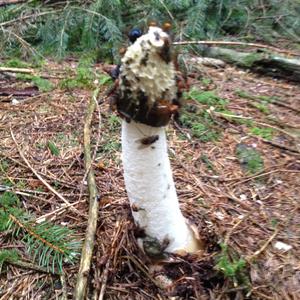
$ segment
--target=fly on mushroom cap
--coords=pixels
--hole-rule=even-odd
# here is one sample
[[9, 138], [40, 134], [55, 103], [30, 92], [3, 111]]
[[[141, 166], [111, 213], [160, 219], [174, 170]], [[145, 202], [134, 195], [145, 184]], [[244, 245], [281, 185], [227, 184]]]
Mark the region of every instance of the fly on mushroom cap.
[[173, 104], [177, 99], [176, 73], [174, 64], [171, 58], [171, 41], [168, 33], [156, 26], [150, 26], [147, 33], [138, 38], [127, 50], [122, 59], [122, 63], [120, 71], [120, 89], [119, 98], [117, 102], [117, 108], [121, 116], [125, 116], [127, 120], [129, 119], [152, 126], [157, 127], [166, 125], [169, 121], [175, 109]]
[[134, 43], [141, 35], [142, 37], [142, 32], [139, 28], [135, 28], [133, 29], [129, 32], [128, 37], [131, 43]]

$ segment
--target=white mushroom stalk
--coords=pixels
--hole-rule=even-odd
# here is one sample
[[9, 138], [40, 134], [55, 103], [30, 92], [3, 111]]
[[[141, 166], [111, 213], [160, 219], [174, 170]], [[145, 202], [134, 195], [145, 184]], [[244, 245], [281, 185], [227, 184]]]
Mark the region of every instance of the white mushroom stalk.
[[[122, 125], [122, 156], [124, 171], [125, 185], [130, 202], [134, 221], [144, 234], [140, 238], [141, 244], [147, 254], [159, 254], [159, 252], [194, 252], [198, 250], [198, 242], [182, 213], [180, 209], [172, 174], [169, 158], [165, 129], [172, 115], [178, 107], [176, 104], [179, 93], [177, 89], [175, 68], [171, 58], [170, 48], [171, 42], [168, 34], [158, 27], [150, 27], [148, 33], [140, 37], [127, 50], [122, 60], [119, 82], [119, 93], [117, 99], [117, 110], [123, 118]], [[156, 246], [155, 241], [159, 242]]]

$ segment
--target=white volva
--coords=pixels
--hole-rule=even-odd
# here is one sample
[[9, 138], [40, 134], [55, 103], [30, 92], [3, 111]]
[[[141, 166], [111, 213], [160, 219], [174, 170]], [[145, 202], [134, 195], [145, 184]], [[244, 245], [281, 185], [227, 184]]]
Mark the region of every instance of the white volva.
[[[165, 127], [154, 127], [138, 123], [132, 120], [129, 122], [122, 120], [122, 156], [126, 189], [131, 205], [134, 219], [139, 228], [143, 229], [146, 235], [158, 240], [162, 245], [167, 239], [169, 243], [165, 251], [170, 252], [182, 251], [193, 252], [198, 250], [198, 245], [193, 233], [182, 214], [179, 205], [174, 183], [168, 154]], [[173, 63], [167, 63], [160, 58], [158, 50], [164, 45], [164, 38], [169, 36], [158, 27], [150, 27], [149, 32], [138, 39], [127, 51], [122, 59], [121, 76], [121, 90], [127, 91], [129, 82], [134, 99], [138, 99], [138, 89], [143, 91], [151, 105], [160, 99], [172, 100], [176, 95], [175, 71]], [[152, 144], [143, 144], [142, 140], [154, 136], [159, 136]], [[144, 57], [147, 52], [147, 64], [141, 63]], [[127, 84], [122, 82], [126, 78]]]
[[[136, 223], [139, 227], [145, 229], [146, 234], [157, 239], [162, 243], [165, 238], [171, 241], [165, 251], [172, 252], [179, 250], [184, 250], [190, 252], [196, 251], [197, 247], [193, 234], [187, 225], [185, 219], [180, 210], [168, 156], [165, 129], [163, 126], [157, 128], [133, 122], [129, 123], [122, 121], [122, 150], [125, 182], [126, 188], [131, 205], [135, 208], [133, 212], [133, 216]], [[158, 135], [158, 140], [154, 143], [150, 145], [142, 145], [140, 140], [146, 137], [154, 135]]]

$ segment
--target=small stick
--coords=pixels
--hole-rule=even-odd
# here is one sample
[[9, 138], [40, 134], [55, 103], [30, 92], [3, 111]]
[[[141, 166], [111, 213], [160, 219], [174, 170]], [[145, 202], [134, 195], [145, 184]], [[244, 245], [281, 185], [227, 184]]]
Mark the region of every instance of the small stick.
[[214, 115], [226, 118], [226, 119], [229, 118], [244, 119], [253, 121], [256, 124], [263, 126], [268, 127], [275, 130], [280, 132], [294, 139], [295, 139], [295, 136], [284, 130], [280, 128], [274, 126], [267, 123], [260, 122], [255, 120], [251, 117], [246, 117], [238, 115], [235, 115], [218, 112], [212, 112]]
[[[51, 212], [39, 217], [39, 218], [36, 219], [36, 223], [39, 223], [44, 221], [48, 218], [53, 215], [58, 215], [62, 213], [65, 210], [69, 208], [78, 204], [78, 203], [85, 202], [85, 200], [79, 200], [81, 201], [77, 201], [68, 205], [66, 204], [59, 208]], [[53, 222], [53, 219], [52, 220]]]
[[60, 279], [62, 287], [62, 295], [61, 299], [63, 300], [67, 300], [68, 299], [67, 294], [67, 289], [66, 280], [64, 272], [62, 272], [61, 276], [60, 274]]
[[265, 251], [268, 246], [276, 236], [279, 232], [279, 227], [277, 227], [275, 231], [271, 236], [260, 249], [254, 252], [255, 253], [251, 255], [246, 257], [246, 259], [249, 263], [251, 262], [263, 252]]
[[89, 193], [89, 211], [88, 222], [85, 236], [85, 240], [83, 245], [81, 258], [77, 281], [74, 293], [74, 299], [78, 300], [85, 299], [88, 275], [90, 270], [91, 263], [94, 246], [98, 215], [99, 204], [99, 200], [92, 164], [91, 147], [90, 143], [91, 137], [91, 125], [94, 111], [96, 107], [96, 103], [99, 90], [100, 89], [96, 89], [93, 94], [88, 105], [87, 110], [84, 127], [84, 149], [85, 169], [89, 170], [87, 179], [88, 183]]
[[6, 261], [5, 262], [18, 267], [33, 270], [39, 272], [56, 275], [61, 275], [60, 273], [54, 272], [50, 270], [48, 270], [42, 267], [35, 265], [31, 263], [25, 262], [20, 260], [16, 261], [10, 260], [9, 259]]
[[281, 49], [271, 46], [261, 44], [253, 43], [240, 42], [224, 41], [184, 41], [180, 42], [174, 42], [173, 45], [219, 45], [238, 46], [244, 46], [251, 47], [268, 49], [274, 51], [274, 52], [283, 53], [290, 55], [296, 56], [300, 56], [300, 54], [286, 50]]
[[238, 221], [228, 232], [225, 238], [224, 243], [226, 245], [228, 245], [229, 240], [232, 234], [241, 223], [249, 217], [250, 213], [247, 214], [247, 215], [240, 219]]
[[[28, 167], [41, 182], [54, 194], [60, 199], [64, 202], [71, 207], [72, 206], [71, 203], [67, 200], [59, 193], [46, 182], [37, 172], [30, 164], [29, 162], [24, 155], [17, 142], [14, 135], [11, 127], [10, 126], [10, 131], [12, 138], [21, 157], [24, 161]], [[72, 208], [72, 210], [81, 215], [81, 214], [78, 210], [73, 207]]]
[[[272, 141], [267, 140], [262, 138], [260, 138], [264, 143], [269, 144], [274, 147], [294, 153], [298, 155], [300, 154], [300, 151], [298, 149], [292, 148], [288, 146], [279, 144]], [[251, 136], [258, 138], [260, 137], [252, 135]]]
[[36, 72], [32, 69], [22, 68], [4, 67], [0, 67], [0, 72], [9, 72], [18, 73], [29, 74], [33, 74]]
[[111, 260], [112, 259], [108, 258], [106, 263], [105, 268], [101, 277], [102, 277], [102, 283], [100, 292], [98, 300], [103, 300], [104, 295], [105, 293], [107, 282], [109, 271], [110, 264]]
[[[23, 68], [5, 67], [0, 67], [0, 73], [4, 72], [11, 73], [15, 73], [28, 74], [34, 76], [38, 76], [43, 78], [52, 79], [50, 78], [57, 79], [64, 79], [64, 77], [63, 76], [55, 75], [51, 75], [43, 73], [37, 73], [34, 69], [28, 68]], [[16, 78], [16, 76], [9, 74], [10, 77]], [[40, 94], [38, 95], [34, 97], [41, 96], [43, 96]]]
[[107, 259], [104, 270], [101, 276], [101, 283], [102, 283], [98, 300], [103, 300], [105, 293], [109, 273], [109, 269], [111, 262], [112, 259], [116, 250], [116, 242], [118, 241], [119, 233], [122, 231], [123, 227], [123, 223], [120, 224], [118, 220], [115, 225], [115, 230], [114, 235], [112, 239], [112, 242], [111, 246], [110, 253]]

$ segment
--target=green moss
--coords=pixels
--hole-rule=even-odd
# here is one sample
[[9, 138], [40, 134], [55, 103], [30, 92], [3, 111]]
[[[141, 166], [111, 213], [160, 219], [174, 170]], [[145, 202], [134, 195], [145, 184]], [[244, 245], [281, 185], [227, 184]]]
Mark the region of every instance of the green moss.
[[54, 86], [53, 85], [49, 80], [42, 78], [38, 76], [34, 76], [33, 78], [32, 76], [32, 82], [37, 86], [40, 91], [45, 92], [49, 92], [49, 91], [53, 90]]
[[239, 89], [235, 91], [235, 94], [242, 98], [254, 100], [260, 100], [267, 103], [272, 103], [277, 100], [276, 97], [273, 97], [261, 95], [254, 95], [250, 94], [247, 92]]
[[238, 158], [243, 170], [244, 170], [248, 173], [253, 174], [257, 173], [263, 170], [264, 169], [264, 165], [263, 160], [259, 152], [255, 149], [249, 146], [243, 144], [239, 144], [236, 148], [236, 154]]
[[255, 97], [247, 92], [243, 90], [238, 89], [238, 90], [235, 91], [235, 94], [240, 97], [242, 98], [249, 99], [255, 99]]
[[0, 161], [0, 175], [1, 173], [3, 174], [7, 172], [9, 167], [9, 162], [5, 159], [4, 159]]
[[278, 99], [275, 97], [266, 96], [262, 95], [264, 96], [257, 96], [257, 98], [263, 101], [268, 103], [272, 103], [276, 101]]
[[217, 96], [214, 91], [200, 91], [194, 88], [193, 87], [186, 95], [185, 93], [185, 98], [188, 99], [192, 99], [198, 102], [198, 103], [210, 106], [214, 106], [220, 109], [224, 108], [228, 103], [228, 101]]
[[62, 80], [59, 84], [61, 88], [65, 89], [84, 88], [93, 89], [95, 88], [95, 84], [94, 82], [96, 78], [91, 68], [82, 67], [78, 67], [76, 71], [76, 74], [75, 78], [69, 78]]
[[201, 154], [200, 158], [203, 163], [205, 164], [208, 169], [214, 171], [214, 167], [212, 162], [211, 162], [207, 156], [208, 155], [202, 154]]
[[90, 51], [82, 57], [79, 61], [78, 66], [76, 70], [76, 76], [72, 78], [67, 78], [63, 80], [59, 84], [61, 88], [65, 89], [84, 88], [91, 89], [95, 89], [97, 84], [101, 85], [105, 85], [111, 83], [113, 79], [105, 74], [98, 74], [94, 71], [93, 66], [96, 60], [96, 51]]
[[209, 78], [203, 78], [202, 77], [201, 82], [204, 86], [208, 86], [213, 83], [213, 80]]
[[253, 106], [255, 107], [263, 113], [266, 114], [270, 114], [270, 111], [267, 105], [263, 102], [259, 103], [254, 103]]
[[272, 139], [274, 132], [275, 131], [271, 128], [266, 128], [254, 127], [250, 129], [250, 132], [255, 135], [259, 136], [265, 139], [270, 140]]
[[102, 85], [108, 85], [113, 83], [113, 81], [111, 77], [109, 76], [104, 74], [100, 74], [98, 77], [99, 84]]
[[6, 207], [18, 205], [20, 204], [20, 202], [18, 198], [14, 193], [5, 191], [7, 192], [2, 193], [0, 197], [0, 202], [2, 206]]
[[[218, 130], [218, 125], [207, 111], [200, 108], [198, 104], [192, 105], [190, 104], [182, 109], [180, 117], [180, 123], [186, 128], [190, 129], [192, 137], [198, 138], [201, 142], [215, 141], [220, 138], [220, 133]], [[210, 106], [214, 107], [215, 111], [220, 112], [226, 111], [226, 106], [229, 102], [225, 99], [223, 99], [216, 95], [215, 91], [200, 91], [194, 88], [185, 94], [185, 98], [191, 100], [191, 99], [202, 105]]]
[[22, 61], [17, 58], [12, 58], [14, 59], [11, 59], [4, 63], [3, 65], [7, 67], [18, 68], [26, 68], [31, 67], [29, 66], [31, 65], [26, 62]]
[[243, 65], [247, 67], [252, 67], [253, 64], [257, 61], [261, 59], [262, 55], [258, 53], [252, 53], [250, 54], [246, 55], [248, 56], [243, 57], [242, 62]]
[[191, 130], [191, 135], [196, 138], [203, 142], [215, 141], [219, 139], [220, 135], [220, 133], [216, 131], [214, 122], [213, 120], [208, 113], [205, 112], [191, 113], [186, 110], [185, 110], [181, 113], [180, 117], [180, 121], [181, 125]]
[[48, 80], [40, 77], [41, 76], [36, 76], [25, 74], [17, 74], [16, 78], [19, 80], [32, 82], [35, 86], [37, 86], [40, 91], [44, 92], [48, 92], [52, 90], [53, 90], [54, 87], [52, 83]]

